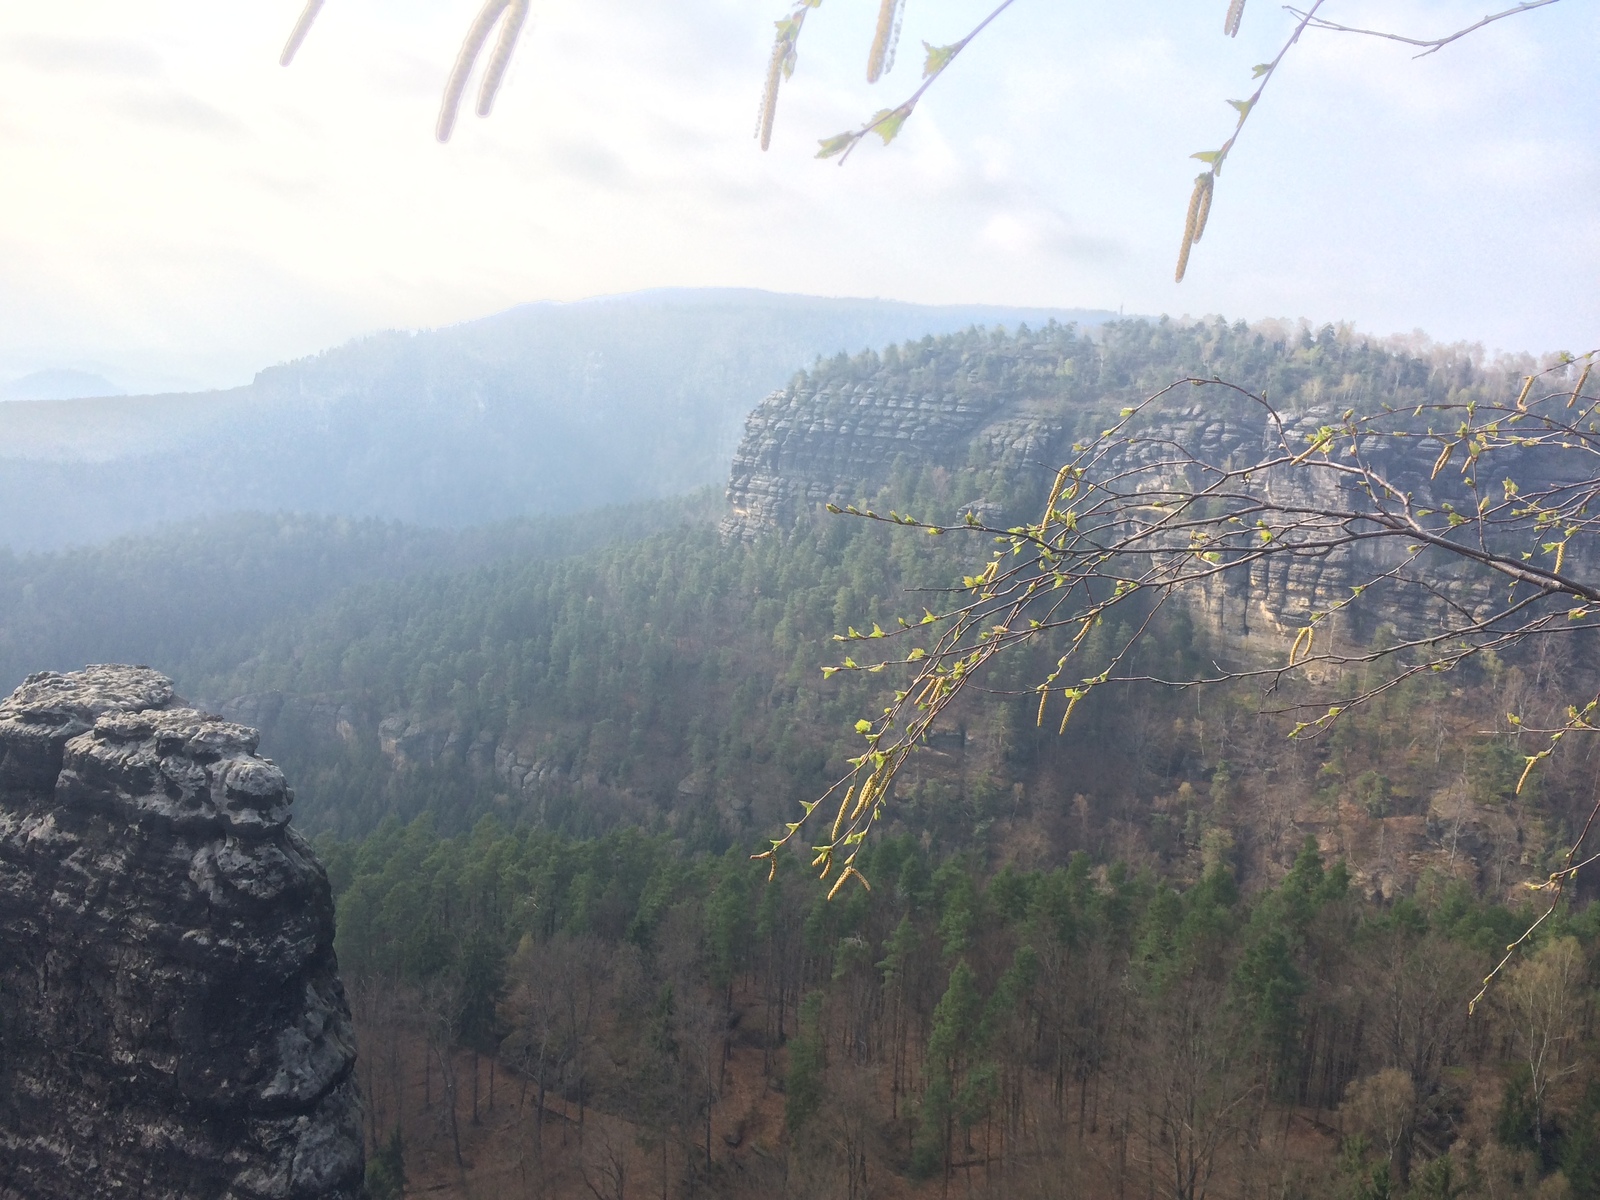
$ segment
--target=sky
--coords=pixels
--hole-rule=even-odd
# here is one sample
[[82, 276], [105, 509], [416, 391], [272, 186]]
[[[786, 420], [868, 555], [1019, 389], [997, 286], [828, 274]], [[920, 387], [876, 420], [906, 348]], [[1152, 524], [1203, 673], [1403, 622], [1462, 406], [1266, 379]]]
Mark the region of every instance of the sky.
[[[1171, 276], [1198, 152], [1222, 144], [1257, 63], [1277, 53], [1293, 22], [1280, 6], [1251, 3], [1236, 41], [1221, 36], [1224, 0], [1018, 0], [945, 72], [891, 147], [864, 143], [844, 167], [814, 159], [817, 142], [904, 98], [919, 82], [922, 44], [956, 40], [988, 10], [982, 0], [908, 0], [897, 64], [879, 86], [863, 82], [876, 0], [827, 0], [809, 16], [768, 153], [752, 139], [773, 26], [785, 0], [533, 0], [531, 18], [491, 117], [464, 114], [448, 146], [432, 138], [441, 85], [480, 0], [329, 0], [291, 68], [276, 61], [302, 0], [80, 0], [70, 5], [0, 4], [0, 384], [43, 368], [96, 371], [129, 390], [188, 389], [245, 383], [259, 369], [380, 328], [440, 327], [534, 300], [566, 300], [664, 286], [726, 286], [928, 302], [1123, 308], [1130, 313], [1352, 321], [1362, 330], [1481, 342], [1488, 350], [1584, 351], [1600, 343], [1600, 93], [1591, 80], [1600, 6], [1570, 0], [1501, 22], [1420, 62], [1398, 44], [1342, 34], [1308, 34], [1286, 59], [1220, 176], [1210, 223], [1181, 286]], [[1327, 0], [1322, 11], [1338, 20], [1434, 35], [1478, 19], [1482, 1]]]

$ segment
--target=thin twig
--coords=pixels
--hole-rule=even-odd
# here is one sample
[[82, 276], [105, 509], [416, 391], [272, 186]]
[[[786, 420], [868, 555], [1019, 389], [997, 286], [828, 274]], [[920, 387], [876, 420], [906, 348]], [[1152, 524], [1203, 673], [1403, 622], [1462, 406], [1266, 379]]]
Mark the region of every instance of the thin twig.
[[1426, 39], [1409, 37], [1387, 31], [1342, 25], [1322, 18], [1313, 18], [1292, 7], [1286, 6], [1287, 10], [1298, 17], [1305, 17], [1312, 27], [1322, 30], [1357, 34], [1385, 39], [1424, 49], [1415, 58], [1428, 56], [1492, 23], [1559, 2], [1556, 0], [1526, 0], [1510, 9], [1486, 16], [1473, 24], [1442, 37]]
[[[878, 132], [882, 137], [887, 127], [897, 131], [901, 123], [909, 117], [922, 97], [950, 64], [984, 29], [1012, 4], [1015, 0], [1003, 0], [964, 37], [945, 49], [949, 51], [934, 68], [926, 71], [924, 80], [906, 100], [894, 108], [881, 111], [859, 129], [822, 140], [817, 157], [824, 158], [838, 156], [841, 166], [861, 140], [871, 133]], [[885, 136], [885, 141], [894, 136], [892, 132]]]

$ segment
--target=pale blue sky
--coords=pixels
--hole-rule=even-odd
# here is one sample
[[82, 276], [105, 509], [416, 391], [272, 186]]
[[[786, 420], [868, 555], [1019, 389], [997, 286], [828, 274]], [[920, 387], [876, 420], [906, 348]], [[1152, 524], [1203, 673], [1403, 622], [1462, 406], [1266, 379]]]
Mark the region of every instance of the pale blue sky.
[[[892, 148], [864, 145], [843, 169], [812, 159], [815, 144], [915, 87], [923, 40], [950, 42], [987, 9], [964, 0], [909, 0], [899, 65], [876, 89], [861, 81], [877, 0], [828, 0], [811, 17], [768, 154], [751, 139], [777, 0], [534, 0], [534, 17], [492, 118], [465, 117], [449, 147], [431, 140], [439, 87], [479, 0], [331, 0], [291, 70], [275, 64], [301, 0], [221, 4], [213, 0], [84, 0], [0, 10], [0, 382], [49, 366], [98, 370], [129, 388], [218, 385], [375, 328], [450, 324], [519, 303], [675, 285], [734, 285], [823, 294], [1340, 320], [1380, 334], [1415, 330], [1507, 349], [1587, 349], [1600, 342], [1600, 104], [1590, 61], [1600, 38], [1600, 5], [1571, 0], [1503, 23], [1420, 63], [1398, 46], [1338, 35], [1309, 36], [1281, 72], [1222, 176], [1210, 226], [1181, 288], [1170, 279], [1196, 152], [1221, 143], [1256, 62], [1268, 57], [1290, 26], [1283, 9], [1252, 0], [1238, 41], [1221, 37], [1222, 0], [1018, 0], [944, 77]], [[1329, 0], [1326, 13], [1423, 33], [1480, 17], [1482, 1]]]

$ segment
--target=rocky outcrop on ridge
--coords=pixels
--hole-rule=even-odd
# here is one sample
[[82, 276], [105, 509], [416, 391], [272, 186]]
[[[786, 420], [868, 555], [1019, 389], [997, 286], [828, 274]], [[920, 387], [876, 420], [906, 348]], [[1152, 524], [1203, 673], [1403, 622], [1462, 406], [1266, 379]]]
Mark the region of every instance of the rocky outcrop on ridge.
[[277, 766], [256, 754], [256, 731], [187, 707], [163, 676], [144, 668], [97, 666], [73, 674], [37, 673], [0, 705], [0, 1196], [7, 1200], [62, 1200], [95, 1197], [355, 1200], [362, 1192], [363, 1151], [353, 1032], [333, 952], [333, 905], [327, 877], [306, 843], [287, 825], [293, 796]]
[[[824, 505], [864, 502], [889, 483], [893, 473], [930, 466], [956, 470], [977, 463], [1015, 470], [1068, 460], [1074, 430], [1095, 410], [1075, 405], [1072, 397], [994, 391], [958, 397], [949, 389], [910, 396], [894, 382], [842, 384], [801, 380], [767, 398], [749, 417], [745, 437], [735, 458], [727, 494], [732, 509], [722, 525], [724, 536], [749, 540], [768, 530], [784, 528]], [[1359, 568], [1355, 562], [1277, 562], [1248, 579], [1227, 577], [1197, 600], [1213, 628], [1247, 637], [1253, 625], [1290, 626], [1345, 595]], [[1149, 435], [1151, 457], [1162, 442], [1183, 445], [1215, 462], [1261, 454], [1266, 423], [1196, 405], [1172, 412]], [[1312, 431], [1333, 413], [1320, 407], [1297, 417], [1296, 425]], [[981, 501], [978, 515], [992, 520]]]
[[[1033, 519], [1056, 467], [1072, 458], [1072, 446], [1116, 421], [1119, 413], [1179, 379], [1222, 377], [1272, 395], [1291, 446], [1301, 446], [1321, 425], [1338, 422], [1345, 408], [1383, 402], [1401, 407], [1460, 393], [1462, 381], [1433, 372], [1421, 362], [1325, 334], [1298, 344], [1269, 343], [1244, 327], [1135, 322], [1110, 324], [1092, 339], [1060, 325], [1006, 339], [973, 333], [822, 365], [766, 398], [750, 415], [730, 473], [723, 536], [746, 541], [804, 519], [826, 505], [871, 504], [882, 488], [937, 473], [949, 483], [947, 503], [922, 517], [954, 522], [967, 510], [992, 523]], [[1371, 547], [1319, 557], [1276, 557], [1246, 572], [1227, 573], [1191, 599], [1212, 629], [1233, 639], [1300, 627], [1390, 566], [1395, 547], [1378, 542]], [[1241, 467], [1274, 456], [1278, 436], [1261, 407], [1217, 388], [1198, 395], [1185, 386], [1148, 412], [1125, 459], [1098, 464], [1103, 473], [1168, 461], [1177, 446], [1211, 463]], [[1419, 505], [1438, 509], [1444, 500], [1471, 500], [1442, 491], [1458, 483], [1453, 472], [1435, 481], [1428, 470], [1437, 448], [1417, 441], [1368, 447], [1383, 473], [1413, 489]], [[1389, 606], [1379, 590], [1361, 610], [1341, 613], [1349, 634], [1367, 638], [1380, 622], [1415, 631], [1440, 617], [1443, 600], [1408, 597], [1404, 609]], [[1260, 481], [1266, 491], [1288, 503], [1345, 507], [1327, 478], [1279, 472]], [[1525, 484], [1552, 478], [1562, 464], [1532, 455], [1517, 468]], [[1489, 581], [1459, 579], [1453, 602], [1473, 606], [1491, 596]], [[987, 488], [1009, 490], [1009, 512]]]
[[724, 533], [748, 539], [767, 529], [785, 526], [823, 503], [849, 503], [887, 483], [896, 464], [964, 464], [975, 443], [1004, 451], [1045, 453], [1061, 430], [1059, 420], [1010, 413], [1006, 398], [993, 392], [967, 397], [944, 389], [917, 394], [895, 382], [817, 383], [802, 379], [767, 397], [747, 418], [745, 435], [733, 459], [727, 496], [733, 509], [724, 524]]

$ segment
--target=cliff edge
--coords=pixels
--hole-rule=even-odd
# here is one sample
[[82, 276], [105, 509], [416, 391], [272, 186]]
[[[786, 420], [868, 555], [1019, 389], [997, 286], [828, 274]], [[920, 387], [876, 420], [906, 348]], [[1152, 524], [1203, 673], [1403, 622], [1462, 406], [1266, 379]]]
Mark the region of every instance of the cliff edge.
[[69, 674], [37, 673], [0, 705], [0, 1197], [11, 1200], [99, 1197], [355, 1200], [362, 1192], [363, 1152], [352, 1026], [333, 951], [334, 911], [327, 877], [305, 841], [287, 825], [293, 797], [276, 765], [256, 755], [256, 732], [185, 706], [167, 679], [143, 667], [97, 666]]

